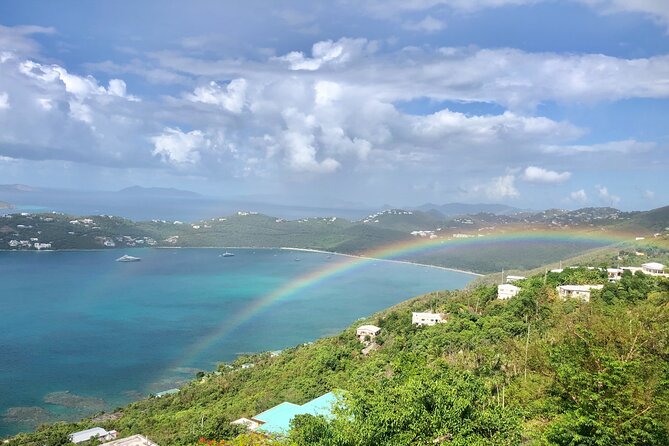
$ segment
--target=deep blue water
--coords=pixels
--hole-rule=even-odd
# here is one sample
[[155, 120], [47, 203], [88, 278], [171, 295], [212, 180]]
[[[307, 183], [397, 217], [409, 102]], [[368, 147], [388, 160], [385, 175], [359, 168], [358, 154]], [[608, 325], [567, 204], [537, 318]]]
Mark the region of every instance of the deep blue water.
[[[471, 275], [424, 267], [375, 260], [291, 294], [240, 322], [239, 316], [269, 293], [309, 273], [342, 261], [340, 256], [271, 249], [236, 249], [236, 257], [221, 258], [222, 249], [142, 249], [121, 251], [50, 252], [0, 252], [0, 437], [31, 428], [39, 421], [80, 417], [104, 409], [109, 410], [146, 395], [170, 388], [192, 377], [197, 369], [213, 369], [217, 362], [231, 360], [241, 353], [281, 349], [335, 333], [358, 319], [418, 294], [434, 290], [460, 288], [472, 279]], [[196, 347], [221, 327], [234, 327], [195, 355]], [[113, 260], [125, 253], [142, 257], [142, 262], [120, 263]], [[66, 396], [52, 393], [70, 391]]]

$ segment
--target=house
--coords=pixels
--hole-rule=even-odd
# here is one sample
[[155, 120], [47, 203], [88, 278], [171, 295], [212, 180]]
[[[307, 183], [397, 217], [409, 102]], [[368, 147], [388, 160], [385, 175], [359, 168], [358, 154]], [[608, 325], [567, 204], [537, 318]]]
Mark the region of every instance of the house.
[[422, 312], [412, 312], [412, 324], [420, 326], [432, 326], [438, 323], [446, 323], [446, 315], [442, 313]]
[[665, 265], [655, 262], [648, 262], [650, 263], [646, 263], [642, 264], [641, 270], [645, 273], [651, 275], [663, 275], [664, 271]]
[[580, 299], [585, 302], [589, 302], [591, 295], [591, 290], [599, 290], [603, 289], [603, 285], [599, 284], [600, 285], [561, 285], [556, 288], [558, 292], [560, 298], [564, 300], [571, 298], [576, 298]]
[[231, 424], [240, 425], [244, 425], [247, 429], [251, 430], [255, 430], [263, 424], [263, 422], [262, 421], [251, 418], [250, 418], [243, 417], [238, 419], [231, 422]]
[[504, 300], [509, 299], [515, 296], [520, 292], [521, 288], [511, 284], [499, 284], [498, 289], [497, 298]]
[[100, 446], [160, 446], [153, 442], [146, 437], [138, 434], [128, 437], [101, 444]]
[[356, 337], [362, 342], [367, 342], [371, 340], [377, 336], [381, 332], [381, 328], [374, 325], [363, 325], [358, 327], [356, 331]]
[[99, 427], [89, 429], [73, 433], [68, 436], [71, 442], [76, 444], [84, 442], [93, 439], [97, 438], [103, 440], [113, 440], [117, 438], [117, 433], [115, 430], [109, 431]]
[[337, 396], [333, 392], [329, 392], [304, 404], [300, 405], [288, 402], [284, 402], [250, 418], [240, 418], [232, 422], [232, 424], [245, 425], [251, 430], [280, 435], [288, 433], [290, 429], [290, 423], [293, 418], [298, 415], [307, 414], [318, 416], [330, 417], [333, 409], [338, 400]]
[[41, 243], [38, 242], [34, 243], [34, 248], [38, 250], [45, 249], [50, 249], [52, 248], [52, 244], [50, 243]]
[[526, 279], [526, 277], [524, 276], [513, 275], [509, 275], [507, 276], [506, 277], [506, 283], [510, 284], [514, 282]]
[[611, 283], [612, 282], [620, 280], [622, 276], [623, 270], [622, 268], [606, 268], [608, 279]]
[[172, 388], [167, 390], [156, 393], [155, 395], [158, 399], [159, 398], [169, 395], [172, 395], [177, 393], [181, 390], [177, 388]]

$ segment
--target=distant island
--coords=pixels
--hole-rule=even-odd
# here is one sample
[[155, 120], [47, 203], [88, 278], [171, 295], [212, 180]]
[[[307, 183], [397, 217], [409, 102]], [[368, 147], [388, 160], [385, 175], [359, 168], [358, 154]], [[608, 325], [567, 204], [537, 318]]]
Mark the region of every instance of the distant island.
[[11, 204], [3, 201], [0, 201], [0, 209], [12, 209], [15, 207]]
[[[336, 217], [320, 217], [289, 220], [270, 216], [251, 211], [239, 211], [231, 215], [190, 222], [171, 220], [132, 221], [124, 218], [106, 215], [75, 216], [58, 213], [17, 213], [0, 216], [0, 250], [45, 250], [162, 247], [290, 247], [369, 256], [390, 255], [397, 259], [488, 274], [503, 269], [530, 270], [551, 262], [557, 262], [600, 249], [601, 261], [616, 259], [630, 263], [641, 262], [644, 255], [669, 256], [669, 206], [645, 212], [625, 212], [612, 208], [585, 208], [573, 211], [554, 209], [538, 212], [519, 212], [512, 214], [481, 213], [449, 217], [433, 212], [391, 209], [373, 213], [359, 220], [349, 220]], [[514, 237], [534, 241], [526, 243], [504, 243], [505, 239]]]

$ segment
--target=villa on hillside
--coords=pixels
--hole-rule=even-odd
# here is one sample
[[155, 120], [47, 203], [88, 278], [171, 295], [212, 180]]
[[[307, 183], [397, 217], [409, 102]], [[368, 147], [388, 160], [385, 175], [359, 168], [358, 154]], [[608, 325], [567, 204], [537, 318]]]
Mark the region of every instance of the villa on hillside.
[[172, 388], [164, 391], [158, 392], [155, 395], [155, 397], [160, 398], [168, 395], [172, 395], [177, 393], [181, 390], [177, 388]]
[[153, 442], [143, 435], [138, 434], [128, 437], [101, 444], [100, 446], [160, 446]]
[[607, 271], [607, 275], [609, 282], [614, 282], [619, 280], [622, 278], [622, 274], [624, 270], [621, 268], [607, 268], [606, 271]]
[[420, 326], [432, 326], [438, 323], [445, 323], [447, 320], [447, 315], [442, 313], [422, 312], [412, 312], [412, 324]]
[[280, 435], [287, 434], [290, 429], [290, 423], [293, 418], [298, 415], [309, 414], [319, 416], [331, 417], [334, 406], [338, 403], [338, 397], [334, 392], [329, 392], [304, 404], [300, 405], [288, 402], [284, 402], [250, 418], [239, 418], [230, 424], [244, 425], [250, 430]]
[[641, 272], [648, 275], [660, 277], [669, 277], [669, 273], [665, 273], [664, 271], [666, 267], [662, 264], [657, 262], [649, 262], [641, 265], [641, 267], [623, 267], [620, 269], [624, 270], [629, 271], [633, 274], [637, 272]]
[[521, 288], [511, 284], [499, 284], [498, 287], [497, 298], [503, 300], [509, 299], [515, 296], [520, 292]]
[[374, 325], [363, 325], [358, 327], [356, 331], [356, 336], [361, 342], [365, 343], [370, 341], [374, 339], [381, 332], [381, 328]]
[[589, 302], [591, 295], [591, 290], [601, 290], [604, 286], [600, 284], [596, 285], [561, 285], [556, 288], [558, 292], [559, 297], [565, 300], [572, 298], [576, 298], [580, 299], [585, 302]]
[[85, 442], [92, 439], [109, 440], [114, 440], [117, 436], [117, 432], [114, 430], [108, 431], [100, 427], [93, 428], [77, 432], [70, 434], [68, 437], [71, 442], [76, 444]]
[[507, 276], [506, 277], [506, 283], [510, 284], [514, 282], [526, 279], [526, 277], [525, 276], [513, 275], [509, 275]]
[[643, 272], [650, 275], [664, 275], [665, 264], [664, 266], [663, 264], [656, 262], [648, 262], [650, 263], [646, 263], [642, 264], [642, 272]]

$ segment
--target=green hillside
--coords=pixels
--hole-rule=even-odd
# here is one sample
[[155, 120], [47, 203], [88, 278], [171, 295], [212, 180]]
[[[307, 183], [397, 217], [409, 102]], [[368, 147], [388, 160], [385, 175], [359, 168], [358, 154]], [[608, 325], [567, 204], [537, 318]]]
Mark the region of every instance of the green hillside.
[[[289, 437], [271, 444], [291, 445], [559, 445], [669, 445], [669, 305], [669, 280], [626, 273], [619, 283], [610, 284], [599, 270], [569, 269], [562, 273], [535, 276], [520, 283], [521, 293], [508, 301], [496, 300], [496, 287], [481, 287], [468, 291], [433, 293], [413, 299], [359, 322], [376, 324], [382, 329], [376, 350], [364, 356], [353, 326], [336, 336], [283, 351], [280, 355], [260, 354], [242, 357], [233, 363], [221, 365], [216, 372], [201, 374], [176, 395], [144, 400], [120, 409], [108, 420], [43, 426], [35, 434], [23, 434], [9, 440], [6, 445], [50, 446], [66, 444], [66, 433], [98, 425], [125, 435], [142, 433], [162, 445], [196, 445], [202, 439], [219, 441], [233, 439], [242, 431], [228, 422], [242, 416], [252, 416], [286, 400], [299, 404], [333, 389], [344, 389], [343, 403], [332, 420], [308, 415], [295, 418]], [[606, 286], [588, 302], [558, 300], [555, 289], [556, 284], [602, 283]], [[411, 311], [431, 310], [446, 314], [447, 322], [429, 328], [411, 325]], [[246, 435], [224, 444], [255, 445], [267, 443], [263, 438]]]
[[669, 206], [663, 207], [644, 212], [637, 213], [625, 222], [620, 224], [620, 227], [625, 229], [641, 231], [650, 231], [654, 233], [660, 233], [668, 231], [669, 225]]
[[[188, 223], [184, 222], [156, 220], [135, 222], [119, 217], [97, 215], [84, 217], [53, 213], [45, 214], [16, 214], [0, 216], [0, 249], [36, 250], [35, 243], [48, 244], [42, 249], [101, 249], [147, 247], [289, 247], [314, 249], [350, 254], [367, 254], [371, 250], [394, 244], [438, 238], [446, 242], [457, 236], [477, 237], [482, 234], [494, 240], [490, 243], [444, 245], [445, 249], [407, 254], [399, 259], [487, 274], [503, 270], [530, 270], [549, 263], [556, 263], [585, 253], [606, 243], [594, 241], [605, 231], [623, 236], [633, 242], [637, 236], [645, 237], [643, 241], [618, 249], [633, 254], [641, 244], [647, 256], [662, 256], [669, 246], [669, 207], [646, 212], [624, 213], [608, 208], [588, 208], [558, 215], [562, 220], [549, 213], [536, 214], [532, 222], [519, 224], [515, 217], [483, 214], [456, 218], [447, 222], [432, 214], [418, 211], [389, 210], [374, 214], [361, 221], [353, 221], [332, 217], [286, 220], [261, 214], [240, 212], [233, 215]], [[494, 241], [497, 233], [531, 231], [548, 230], [563, 236], [558, 240], [538, 240], [528, 243]], [[569, 240], [572, 232], [581, 236], [580, 241]], [[593, 243], [588, 242], [587, 234], [592, 235]], [[608, 257], [604, 261], [616, 260]]]

